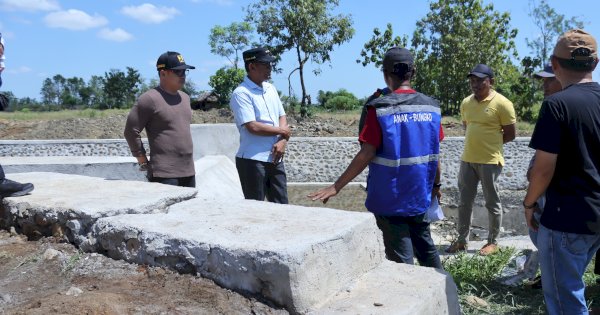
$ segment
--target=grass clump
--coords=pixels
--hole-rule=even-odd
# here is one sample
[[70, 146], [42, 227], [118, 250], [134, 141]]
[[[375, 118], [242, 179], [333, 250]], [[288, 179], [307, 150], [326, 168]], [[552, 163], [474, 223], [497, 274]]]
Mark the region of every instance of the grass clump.
[[[543, 293], [541, 289], [533, 289], [524, 285], [510, 286], [500, 283], [496, 279], [513, 258], [522, 253], [513, 248], [501, 247], [498, 252], [488, 256], [483, 256], [461, 253], [443, 260], [444, 269], [452, 275], [457, 286], [462, 314], [546, 314]], [[596, 308], [600, 306], [600, 284], [595, 281], [599, 277], [593, 273], [594, 259], [588, 266], [583, 278], [586, 285], [585, 297], [589, 308]]]
[[460, 253], [443, 261], [445, 270], [452, 275], [457, 286], [462, 314], [544, 314], [545, 310], [542, 291], [530, 289], [523, 286], [512, 287], [504, 285], [496, 280], [505, 266], [509, 263], [512, 258], [520, 254], [515, 248], [500, 247], [499, 251], [488, 256], [483, 256]]

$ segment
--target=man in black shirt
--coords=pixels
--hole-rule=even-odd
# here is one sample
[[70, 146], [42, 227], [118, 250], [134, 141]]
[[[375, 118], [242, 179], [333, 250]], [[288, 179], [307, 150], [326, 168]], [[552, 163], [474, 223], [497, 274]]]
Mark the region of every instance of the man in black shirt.
[[[564, 89], [548, 97], [543, 102], [530, 144], [536, 152], [527, 194], [523, 203], [526, 219], [530, 228], [538, 231], [538, 245], [542, 275], [542, 283], [548, 314], [588, 314], [584, 294], [585, 286], [582, 277], [587, 265], [600, 246], [600, 85], [592, 80], [592, 72], [598, 63], [596, 40], [583, 30], [570, 30], [560, 37], [554, 49], [551, 60], [555, 75]], [[533, 213], [537, 207], [536, 199], [546, 191], [546, 201], [539, 226], [533, 218]]]

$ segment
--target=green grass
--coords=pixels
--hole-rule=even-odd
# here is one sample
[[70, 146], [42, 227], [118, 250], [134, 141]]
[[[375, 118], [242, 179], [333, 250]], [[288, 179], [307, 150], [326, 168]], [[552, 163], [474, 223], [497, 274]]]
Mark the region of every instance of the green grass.
[[61, 120], [77, 118], [92, 118], [105, 117], [128, 113], [130, 109], [113, 109], [107, 110], [87, 109], [82, 110], [67, 110], [55, 111], [39, 112], [27, 111], [5, 112], [0, 112], [0, 119], [29, 121], [44, 120]]
[[75, 255], [70, 256], [68, 261], [66, 263], [62, 270], [63, 273], [67, 273], [71, 271], [83, 256], [83, 252], [79, 250], [79, 251], [74, 254]]
[[[470, 255], [461, 253], [443, 260], [444, 269], [452, 275], [457, 285], [462, 314], [545, 314], [545, 305], [543, 301], [543, 294], [541, 289], [532, 289], [523, 285], [514, 287], [501, 284], [495, 280], [503, 269], [513, 257], [520, 253], [513, 248], [501, 247], [497, 253], [485, 257], [477, 255]], [[596, 283], [597, 275], [593, 274], [594, 260], [589, 265], [583, 278], [586, 285], [586, 299], [589, 306], [600, 307], [600, 285]], [[487, 302], [487, 306], [469, 304], [469, 296], [475, 296]]]

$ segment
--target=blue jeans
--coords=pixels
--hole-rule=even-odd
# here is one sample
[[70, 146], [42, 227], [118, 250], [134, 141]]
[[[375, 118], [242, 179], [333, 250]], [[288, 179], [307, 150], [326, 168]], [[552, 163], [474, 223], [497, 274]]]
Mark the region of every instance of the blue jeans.
[[569, 233], [552, 230], [540, 225], [537, 237], [537, 245], [539, 251], [543, 293], [549, 315], [560, 314], [570, 315], [575, 314], [588, 314], [584, 295], [585, 285], [583, 281], [583, 275], [587, 266], [600, 246], [600, 234], [593, 235]]
[[414, 264], [413, 256], [415, 255], [421, 266], [431, 267], [439, 269], [443, 269], [438, 253], [430, 233], [429, 223], [425, 218], [425, 214], [407, 217], [395, 216], [385, 216], [375, 215], [377, 224], [383, 234], [384, 246], [387, 259], [399, 263]]

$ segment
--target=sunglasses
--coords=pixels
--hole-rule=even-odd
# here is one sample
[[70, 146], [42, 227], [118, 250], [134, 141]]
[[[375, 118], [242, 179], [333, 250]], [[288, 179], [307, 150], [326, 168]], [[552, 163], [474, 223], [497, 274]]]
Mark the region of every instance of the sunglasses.
[[172, 72], [179, 77], [184, 77], [189, 73], [189, 69], [181, 69], [177, 70], [171, 69]]

